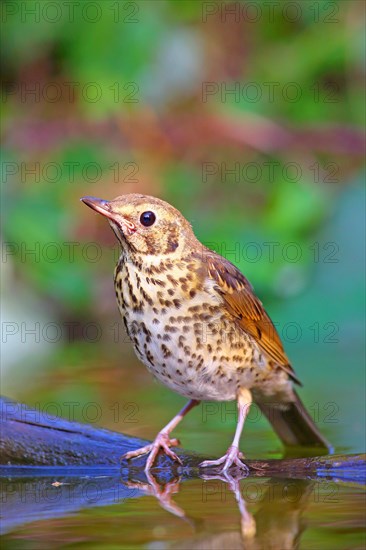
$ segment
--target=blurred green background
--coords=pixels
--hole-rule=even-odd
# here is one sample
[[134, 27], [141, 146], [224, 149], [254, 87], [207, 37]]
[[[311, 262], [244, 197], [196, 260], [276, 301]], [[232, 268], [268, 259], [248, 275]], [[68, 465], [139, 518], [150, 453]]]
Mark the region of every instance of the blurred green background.
[[[174, 204], [192, 223], [198, 237], [239, 266], [252, 283], [277, 326], [296, 371], [304, 386], [301, 392], [317, 423], [338, 451], [361, 451], [364, 447], [364, 188], [364, 7], [362, 2], [209, 2], [181, 1], [142, 2], [2, 2], [2, 8], [2, 265], [2, 393], [48, 412], [151, 438], [185, 401], [152, 380], [126, 340], [115, 303], [112, 276], [119, 249], [107, 224], [78, 201], [81, 196], [93, 195], [108, 199], [131, 191], [156, 195]], [[186, 447], [213, 454], [223, 452], [234, 428], [233, 403], [194, 410], [177, 431]], [[267, 424], [254, 413], [242, 442], [248, 456], [280, 454], [281, 446]]]

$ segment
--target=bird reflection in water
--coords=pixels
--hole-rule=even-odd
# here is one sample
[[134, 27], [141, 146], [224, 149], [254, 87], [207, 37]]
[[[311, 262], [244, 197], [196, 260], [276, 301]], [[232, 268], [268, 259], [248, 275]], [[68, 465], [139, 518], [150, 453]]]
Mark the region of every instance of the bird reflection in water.
[[[180, 549], [186, 549], [187, 545], [191, 548], [209, 550], [227, 548], [231, 550], [259, 550], [263, 549], [276, 550], [291, 550], [297, 548], [301, 534], [304, 528], [302, 516], [315, 483], [315, 481], [278, 478], [265, 479], [256, 477], [249, 478], [237, 471], [234, 475], [229, 473], [209, 474], [208, 472], [200, 476], [204, 481], [213, 483], [206, 491], [207, 497], [220, 494], [222, 490], [221, 483], [225, 483], [230, 492], [234, 495], [237, 504], [240, 517], [240, 528], [234, 531], [223, 531], [212, 535], [212, 529], [205, 529], [204, 524], [208, 521], [188, 516], [184, 510], [174, 502], [173, 496], [179, 492], [182, 478], [178, 477], [167, 481], [153, 475], [150, 471], [146, 477], [148, 482], [138, 481], [126, 481], [122, 482], [128, 487], [138, 489], [148, 495], [156, 497], [162, 508], [189, 523], [192, 528], [193, 534], [189, 539], [169, 545], [169, 548]], [[259, 481], [262, 490], [258, 491], [259, 498], [250, 498], [250, 485], [254, 480]], [[248, 509], [248, 504], [252, 504], [255, 500], [257, 511], [253, 515]], [[259, 485], [255, 483], [257, 490]]]

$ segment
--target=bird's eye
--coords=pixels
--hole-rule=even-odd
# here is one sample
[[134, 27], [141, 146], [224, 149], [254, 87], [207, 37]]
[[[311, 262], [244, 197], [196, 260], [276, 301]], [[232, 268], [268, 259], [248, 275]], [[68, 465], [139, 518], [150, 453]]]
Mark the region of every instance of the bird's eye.
[[140, 217], [140, 221], [143, 226], [148, 227], [153, 225], [156, 219], [156, 215], [151, 211], [145, 211], [147, 212], [143, 212]]

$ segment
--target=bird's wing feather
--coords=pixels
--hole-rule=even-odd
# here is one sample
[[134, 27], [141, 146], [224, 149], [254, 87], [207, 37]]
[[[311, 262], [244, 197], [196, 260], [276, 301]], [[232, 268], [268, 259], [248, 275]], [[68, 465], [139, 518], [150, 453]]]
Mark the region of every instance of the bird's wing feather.
[[301, 385], [292, 368], [284, 350], [279, 336], [271, 320], [265, 311], [261, 302], [255, 295], [249, 282], [239, 270], [230, 262], [215, 253], [210, 251], [206, 257], [207, 273], [209, 277], [217, 283], [217, 291], [221, 296], [229, 312], [234, 318], [237, 325], [246, 333], [255, 338], [256, 341], [264, 353], [278, 366], [285, 370], [294, 381]]

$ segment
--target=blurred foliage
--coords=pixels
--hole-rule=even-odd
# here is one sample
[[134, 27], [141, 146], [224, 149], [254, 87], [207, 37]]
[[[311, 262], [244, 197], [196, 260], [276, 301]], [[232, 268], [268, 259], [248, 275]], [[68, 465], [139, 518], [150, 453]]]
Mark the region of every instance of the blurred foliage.
[[[2, 56], [3, 64], [2, 130], [4, 241], [14, 243], [15, 274], [31, 286], [38, 295], [52, 302], [61, 319], [97, 315], [103, 295], [96, 296], [95, 281], [100, 277], [109, 278], [112, 268], [108, 253], [97, 266], [86, 260], [83, 245], [93, 240], [109, 248], [115, 244], [105, 225], [77, 202], [80, 195], [91, 194], [108, 198], [134, 191], [156, 194], [174, 203], [192, 222], [201, 240], [232, 250], [236, 243], [297, 242], [304, 253], [296, 267], [278, 253], [270, 264], [264, 254], [256, 261], [229, 255], [255, 283], [262, 296], [287, 293], [280, 283], [284, 270], [303, 282], [293, 285], [300, 290], [310, 273], [313, 234], [330, 214], [335, 196], [362, 164], [363, 142], [360, 113], [364, 113], [363, 96], [362, 2], [316, 2], [311, 9], [308, 2], [296, 2], [298, 15], [279, 7], [269, 12], [267, 3], [257, 2], [257, 11], [245, 3], [207, 3], [194, 1], [118, 2], [96, 2], [94, 9], [81, 2], [79, 8], [42, 11], [42, 3], [27, 2], [29, 10], [38, 3], [39, 17], [27, 13], [22, 17], [23, 2], [3, 2]], [[51, 254], [48, 243], [79, 242], [71, 263], [67, 245]], [[29, 254], [23, 262], [22, 248], [31, 250], [40, 247], [39, 259]], [[236, 16], [225, 15], [225, 7], [232, 10], [235, 4], [239, 11]], [[34, 167], [38, 176], [26, 172]], [[237, 165], [238, 174], [228, 173]]]

